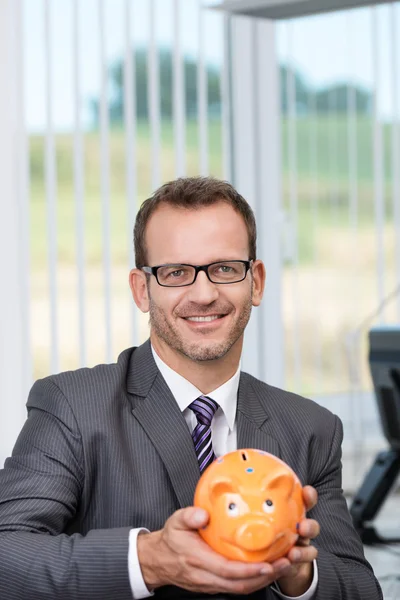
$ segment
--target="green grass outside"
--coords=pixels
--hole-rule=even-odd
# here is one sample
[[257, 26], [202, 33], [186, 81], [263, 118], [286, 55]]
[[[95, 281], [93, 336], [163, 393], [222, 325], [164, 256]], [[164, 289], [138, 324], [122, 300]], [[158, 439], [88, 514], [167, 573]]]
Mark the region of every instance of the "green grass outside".
[[[60, 262], [71, 263], [75, 262], [75, 211], [73, 161], [73, 135], [58, 135], [56, 139], [57, 169], [57, 229], [58, 257]], [[125, 134], [119, 130], [112, 130], [110, 134], [110, 182], [111, 244], [113, 261], [120, 262], [126, 259], [128, 250], [127, 246], [128, 214], [126, 191]], [[84, 145], [85, 185], [85, 233], [86, 252], [88, 264], [101, 261], [102, 227], [100, 165], [100, 141], [98, 132], [92, 132], [85, 135]], [[44, 179], [44, 136], [31, 136], [30, 141], [31, 204], [31, 223], [32, 227], [31, 250], [33, 267], [40, 268], [46, 260], [47, 243], [46, 234], [46, 199]], [[137, 194], [138, 206], [152, 192], [151, 183], [151, 149], [149, 128], [146, 123], [138, 123], [136, 168], [137, 176]], [[162, 127], [160, 159], [162, 182], [174, 178], [175, 168], [173, 138], [173, 128], [170, 122], [163, 122]], [[222, 143], [220, 122], [212, 121], [209, 126], [210, 164], [211, 173], [218, 177], [222, 177]], [[187, 129], [187, 141], [186, 154], [188, 175], [199, 174], [198, 136], [196, 123], [190, 122]]]
[[[348, 178], [349, 169], [348, 146], [348, 121], [347, 116], [337, 115], [319, 115], [315, 117], [299, 117], [296, 124], [297, 150], [297, 158], [299, 174], [302, 177], [310, 174], [310, 143], [316, 143], [317, 155], [318, 177], [323, 181], [330, 181], [334, 175], [337, 182], [345, 184]], [[358, 116], [355, 125], [356, 146], [358, 157], [358, 183], [373, 183], [373, 122], [371, 118], [366, 116]], [[390, 183], [391, 171], [390, 159], [391, 153], [391, 125], [383, 124], [383, 145], [386, 183]], [[282, 122], [283, 167], [286, 172], [288, 168], [288, 143], [290, 124], [285, 118]], [[312, 142], [312, 136], [316, 137], [316, 142]], [[333, 152], [337, 157], [332, 159]]]
[[[313, 172], [310, 157], [310, 132], [314, 124], [308, 117], [297, 121], [297, 173], [299, 240], [299, 260], [302, 265], [313, 260], [315, 249], [309, 232], [313, 230], [316, 211], [319, 233], [325, 228], [350, 226], [347, 137], [347, 121], [345, 117], [319, 117], [316, 123], [317, 141], [317, 173]], [[73, 139], [71, 135], [58, 135], [56, 139], [57, 157], [57, 200], [58, 230], [57, 234], [59, 258], [61, 262], [71, 263], [75, 261], [75, 209], [73, 179]], [[113, 130], [110, 134], [111, 241], [113, 261], [125, 260], [127, 252], [126, 241], [127, 222], [125, 136], [121, 130]], [[99, 135], [96, 131], [85, 135], [85, 222], [87, 261], [91, 263], [101, 260], [101, 204]], [[40, 267], [46, 257], [46, 209], [44, 179], [44, 140], [42, 136], [31, 136], [30, 142], [31, 184], [32, 259], [34, 266]], [[372, 131], [370, 119], [359, 118], [357, 124], [358, 180], [358, 226], [372, 227], [374, 221]], [[137, 142], [137, 172], [138, 206], [151, 192], [151, 150], [149, 129], [147, 123], [139, 123]], [[174, 177], [173, 125], [165, 121], [162, 125], [161, 158], [162, 182]], [[222, 176], [222, 153], [221, 122], [212, 120], [209, 126], [210, 172], [217, 177]], [[187, 173], [194, 176], [199, 170], [198, 139], [197, 123], [190, 121], [187, 126]], [[384, 126], [386, 221], [392, 222], [391, 173], [390, 155], [391, 149], [390, 126]], [[288, 123], [284, 120], [282, 126], [283, 206], [290, 213], [290, 188], [288, 156]], [[335, 159], [329, 158], [333, 139], [336, 146]]]

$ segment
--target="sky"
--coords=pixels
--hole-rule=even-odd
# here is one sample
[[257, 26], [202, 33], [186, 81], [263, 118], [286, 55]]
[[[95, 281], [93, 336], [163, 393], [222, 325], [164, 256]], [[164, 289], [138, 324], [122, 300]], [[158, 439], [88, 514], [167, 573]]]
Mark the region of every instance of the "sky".
[[[389, 5], [382, 5], [376, 8], [364, 8], [303, 18], [277, 24], [276, 46], [278, 61], [290, 61], [302, 72], [311, 85], [319, 87], [338, 81], [353, 81], [369, 88], [376, 86], [379, 113], [383, 119], [391, 119], [394, 112], [393, 97], [392, 23], [400, 32], [400, 6], [397, 2], [394, 9]], [[68, 130], [73, 128], [74, 89], [73, 82], [73, 47], [74, 41], [73, 12], [74, 0], [50, 0], [50, 56], [53, 123], [57, 130]], [[45, 32], [45, 0], [24, 0], [24, 42], [26, 115], [29, 131], [43, 131], [46, 120]], [[84, 122], [89, 125], [90, 115], [86, 100], [99, 94], [100, 86], [99, 0], [78, 0], [80, 51], [80, 76], [83, 100], [82, 107]], [[103, 0], [104, 10], [106, 60], [109, 64], [124, 54], [125, 0]], [[182, 35], [182, 48], [185, 53], [196, 57], [198, 46], [198, 0], [178, 0], [180, 5], [180, 24]], [[218, 11], [207, 10], [205, 16], [206, 44], [206, 57], [209, 62], [220, 63], [223, 55], [223, 29], [222, 16]], [[149, 39], [149, 0], [131, 0], [131, 40], [137, 46], [146, 46]], [[173, 0], [155, 0], [157, 42], [163, 46], [171, 46], [173, 41]], [[397, 64], [396, 83], [400, 83], [400, 41], [396, 52]], [[374, 46], [378, 49], [376, 55], [377, 75], [374, 79]], [[373, 44], [374, 34], [377, 44]]]

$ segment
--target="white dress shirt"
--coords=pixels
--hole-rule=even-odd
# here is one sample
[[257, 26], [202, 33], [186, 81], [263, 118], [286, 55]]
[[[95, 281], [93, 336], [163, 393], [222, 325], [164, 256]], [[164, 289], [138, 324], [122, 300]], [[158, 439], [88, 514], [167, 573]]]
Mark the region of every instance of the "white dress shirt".
[[[211, 423], [212, 441], [214, 452], [217, 457], [237, 449], [236, 418], [237, 397], [240, 375], [240, 364], [238, 369], [231, 379], [215, 390], [208, 394], [219, 406]], [[152, 351], [155, 362], [172, 393], [187, 422], [188, 427], [191, 433], [197, 424], [197, 419], [193, 411], [188, 406], [201, 395], [201, 391], [163, 362], [152, 347]], [[147, 588], [143, 579], [137, 553], [137, 537], [142, 528], [131, 529], [129, 540], [128, 566], [130, 583], [134, 599], [137, 600], [154, 595]], [[314, 574], [311, 587], [302, 595], [295, 600], [312, 600], [318, 583], [318, 574], [316, 561], [314, 561]], [[285, 599], [290, 598], [279, 591], [277, 584], [273, 584], [271, 588], [278, 597]]]

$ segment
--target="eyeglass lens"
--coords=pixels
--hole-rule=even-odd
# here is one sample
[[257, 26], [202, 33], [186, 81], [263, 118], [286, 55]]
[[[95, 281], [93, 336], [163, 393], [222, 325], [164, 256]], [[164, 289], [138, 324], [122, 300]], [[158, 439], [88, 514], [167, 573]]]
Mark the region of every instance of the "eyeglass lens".
[[[213, 264], [208, 267], [208, 274], [211, 281], [215, 283], [233, 283], [243, 279], [246, 272], [246, 264], [239, 262], [230, 262], [226, 261]], [[158, 280], [161, 285], [172, 286], [178, 286], [191, 284], [194, 280], [196, 271], [194, 267], [186, 265], [170, 265], [159, 268], [157, 272]]]

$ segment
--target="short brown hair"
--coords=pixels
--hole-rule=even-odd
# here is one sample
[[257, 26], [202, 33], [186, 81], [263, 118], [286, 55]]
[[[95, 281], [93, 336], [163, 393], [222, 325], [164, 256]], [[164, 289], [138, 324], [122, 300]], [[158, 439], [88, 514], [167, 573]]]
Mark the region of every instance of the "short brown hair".
[[144, 201], [137, 214], [134, 229], [134, 243], [136, 268], [147, 266], [147, 250], [145, 242], [145, 233], [147, 224], [151, 216], [160, 204], [165, 203], [172, 206], [190, 209], [196, 209], [215, 204], [222, 201], [233, 207], [235, 211], [241, 214], [247, 227], [249, 239], [249, 259], [256, 260], [256, 224], [254, 214], [249, 204], [235, 189], [230, 183], [210, 177], [188, 177], [177, 179], [169, 182], [160, 187], [152, 196]]

